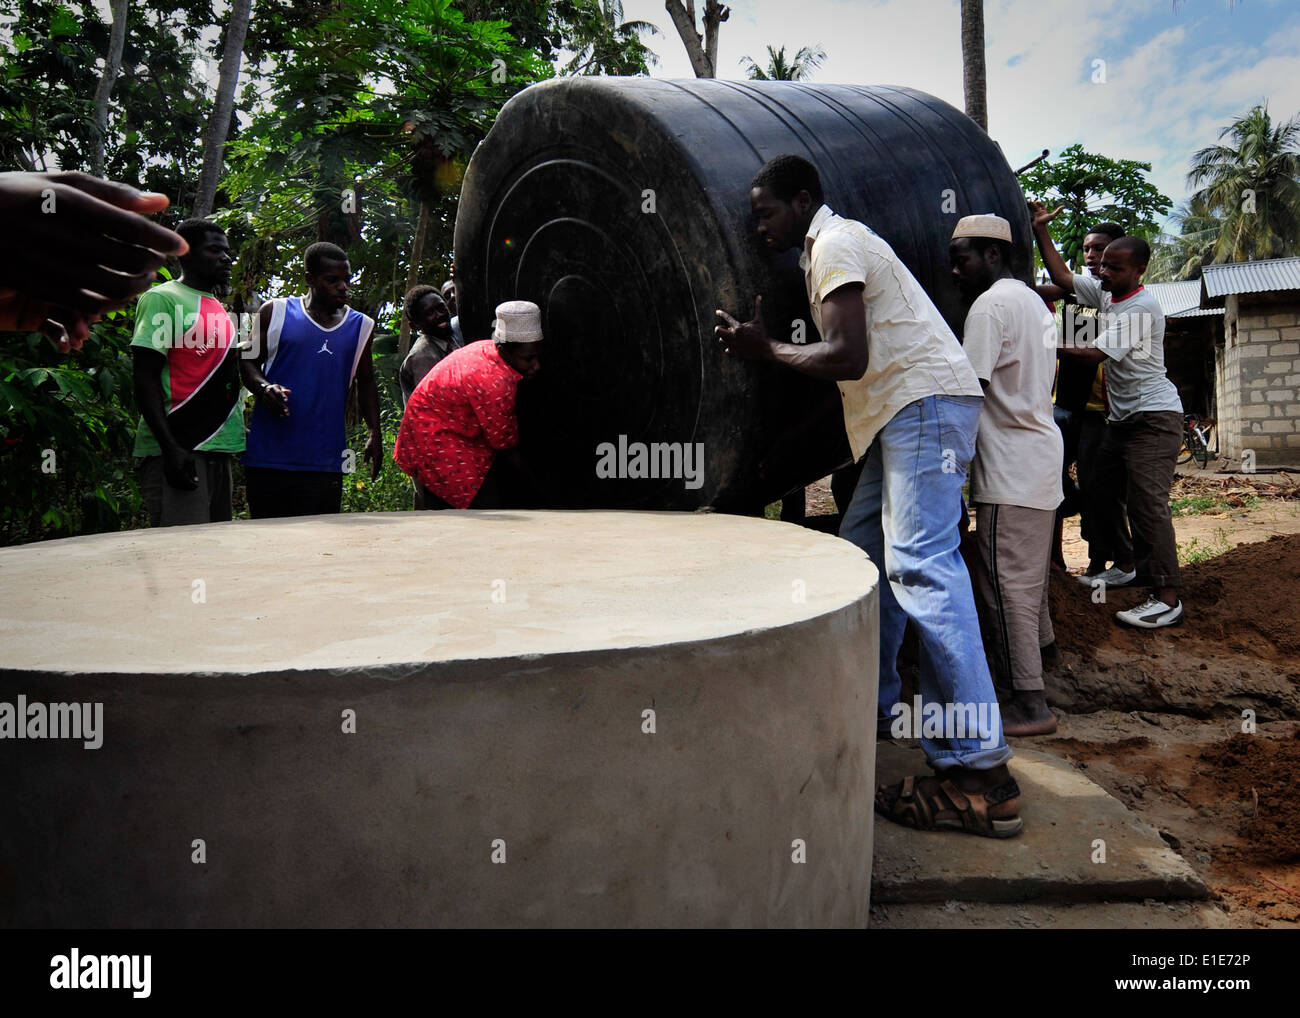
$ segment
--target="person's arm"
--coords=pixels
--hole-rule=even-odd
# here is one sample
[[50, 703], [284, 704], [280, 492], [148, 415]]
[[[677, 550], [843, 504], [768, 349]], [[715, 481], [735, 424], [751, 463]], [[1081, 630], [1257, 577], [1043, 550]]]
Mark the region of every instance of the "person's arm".
[[414, 373], [410, 361], [409, 351], [398, 370], [398, 378], [403, 408], [408, 405], [415, 386]]
[[270, 383], [263, 374], [267, 353], [264, 340], [270, 329], [273, 307], [273, 301], [266, 301], [258, 312], [251, 356], [241, 356], [240, 365], [241, 378], [245, 387], [260, 401], [264, 401], [274, 416], [289, 416], [288, 398], [291, 392], [288, 388]]
[[357, 369], [358, 403], [361, 414], [367, 425], [369, 435], [363, 454], [363, 460], [371, 461], [371, 481], [376, 479], [383, 465], [383, 443], [380, 421], [379, 400], [374, 372], [372, 353], [373, 328], [372, 335], [367, 337]]
[[1004, 327], [998, 313], [998, 305], [990, 304], [987, 293], [979, 298], [968, 313], [963, 326], [962, 348], [983, 388], [987, 390], [993, 373], [1002, 357], [1004, 341]]
[[1048, 225], [1065, 207], [1059, 205], [1054, 211], [1048, 212], [1042, 203], [1031, 201], [1028, 205], [1033, 231], [1043, 262], [1054, 284], [1068, 292], [1073, 291], [1073, 275], [1057, 251], [1051, 238]]
[[1086, 363], [1099, 364], [1107, 359], [1107, 354], [1101, 350], [1091, 346], [1080, 346], [1076, 347], [1058, 347], [1057, 352], [1060, 357]]
[[830, 380], [857, 380], [865, 374], [868, 362], [867, 334], [863, 306], [863, 282], [853, 281], [839, 287], [824, 297], [821, 307], [822, 343], [797, 344], [775, 341], [768, 335], [761, 313], [761, 296], [755, 298], [754, 318], [743, 324], [724, 311], [719, 310], [715, 313], [724, 324], [715, 326], [715, 332], [726, 354], [746, 359], [774, 361], [807, 375]]
[[134, 395], [144, 420], [160, 446], [165, 478], [168, 484], [180, 490], [196, 490], [198, 483], [197, 467], [192, 452], [179, 444], [171, 433], [167, 423], [161, 379], [161, 373], [166, 364], [165, 355], [141, 346], [132, 346]]
[[1034, 287], [1036, 293], [1046, 302], [1053, 302], [1063, 299], [1069, 295], [1071, 291], [1059, 286], [1055, 284], [1037, 284]]
[[499, 452], [515, 447], [518, 443], [518, 422], [515, 410], [515, 391], [500, 383], [494, 382], [484, 387], [472, 384], [468, 393], [470, 405], [490, 447]]

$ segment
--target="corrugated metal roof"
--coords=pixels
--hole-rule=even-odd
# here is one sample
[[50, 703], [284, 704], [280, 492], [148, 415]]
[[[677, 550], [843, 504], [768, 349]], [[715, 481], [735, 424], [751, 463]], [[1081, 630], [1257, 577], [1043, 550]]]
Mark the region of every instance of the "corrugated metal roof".
[[1200, 307], [1200, 280], [1187, 280], [1181, 281], [1146, 284], [1144, 288], [1157, 298], [1166, 317], [1172, 317], [1181, 312]]
[[1218, 298], [1231, 294], [1253, 293], [1300, 289], [1300, 256], [1233, 263], [1206, 265], [1202, 270], [1202, 300]]
[[1226, 309], [1218, 307], [1211, 308], [1193, 308], [1167, 315], [1166, 318], [1180, 319], [1205, 316], [1223, 316]]

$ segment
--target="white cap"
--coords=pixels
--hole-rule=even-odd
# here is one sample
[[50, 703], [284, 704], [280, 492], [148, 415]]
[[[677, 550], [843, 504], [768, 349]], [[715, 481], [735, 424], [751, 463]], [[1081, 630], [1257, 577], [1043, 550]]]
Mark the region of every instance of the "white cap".
[[952, 239], [967, 237], [995, 239], [1011, 243], [1012, 239], [1009, 221], [999, 216], [991, 214], [967, 216], [959, 220], [952, 235]]
[[492, 338], [498, 343], [529, 343], [542, 341], [543, 337], [541, 326], [541, 314], [539, 306], [529, 301], [516, 300], [505, 302], [497, 306]]

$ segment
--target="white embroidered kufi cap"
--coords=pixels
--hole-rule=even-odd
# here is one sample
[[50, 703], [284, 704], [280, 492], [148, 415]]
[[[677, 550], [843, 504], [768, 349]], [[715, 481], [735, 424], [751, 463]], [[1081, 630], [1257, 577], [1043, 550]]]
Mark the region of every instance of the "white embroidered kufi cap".
[[540, 306], [528, 301], [517, 300], [505, 302], [497, 306], [492, 339], [502, 343], [527, 343], [543, 341]]
[[1009, 220], [993, 214], [967, 216], [959, 220], [952, 235], [953, 240], [966, 237], [996, 239], [1011, 243], [1012, 239]]

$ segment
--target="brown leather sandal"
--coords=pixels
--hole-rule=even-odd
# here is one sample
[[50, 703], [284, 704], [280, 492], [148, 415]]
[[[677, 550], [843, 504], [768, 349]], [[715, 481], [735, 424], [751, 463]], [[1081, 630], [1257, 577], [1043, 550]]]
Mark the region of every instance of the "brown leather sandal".
[[1009, 778], [985, 794], [963, 792], [949, 779], [929, 776], [909, 777], [893, 786], [878, 786], [874, 810], [893, 822], [920, 830], [956, 830], [987, 837], [1008, 838], [1020, 833], [1024, 824], [1018, 814], [1020, 790], [1014, 778]]

